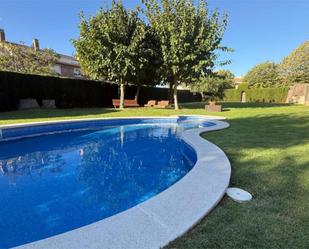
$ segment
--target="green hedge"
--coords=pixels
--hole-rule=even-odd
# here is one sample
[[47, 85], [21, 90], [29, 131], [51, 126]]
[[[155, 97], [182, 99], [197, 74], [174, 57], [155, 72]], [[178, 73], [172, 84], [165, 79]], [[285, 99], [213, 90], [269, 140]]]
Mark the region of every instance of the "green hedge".
[[241, 100], [241, 96], [242, 92], [246, 92], [246, 102], [256, 102], [277, 103], [284, 103], [286, 100], [289, 88], [288, 87], [276, 88], [254, 88], [248, 89], [248, 87], [244, 85], [239, 85], [241, 86], [237, 89], [229, 89], [224, 91], [224, 96], [223, 100], [227, 102], [240, 102]]
[[[55, 77], [16, 73], [12, 72], [0, 71], [0, 111], [6, 111], [16, 109], [20, 99], [33, 98], [37, 100], [40, 105], [43, 99], [55, 99], [57, 108], [91, 107], [112, 107], [112, 99], [119, 98], [119, 94], [118, 85], [104, 82]], [[168, 89], [164, 88], [150, 87], [142, 87], [140, 93], [139, 104], [144, 105], [149, 100], [163, 100], [168, 99]], [[194, 94], [187, 90], [179, 90], [178, 93], [179, 102], [192, 102], [201, 100], [200, 94]], [[125, 97], [127, 99], [133, 99], [136, 92], [136, 86], [127, 86]]]

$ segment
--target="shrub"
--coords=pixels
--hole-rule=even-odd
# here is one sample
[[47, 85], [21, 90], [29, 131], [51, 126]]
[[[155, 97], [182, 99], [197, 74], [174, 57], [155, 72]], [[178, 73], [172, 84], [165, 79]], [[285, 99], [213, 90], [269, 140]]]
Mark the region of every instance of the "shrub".
[[251, 88], [265, 88], [274, 87], [278, 85], [279, 84], [278, 79], [278, 65], [272, 62], [265, 62], [255, 66], [244, 76], [243, 81], [248, 84]]
[[288, 87], [276, 88], [253, 88], [249, 89], [244, 86], [243, 86], [236, 89], [229, 89], [224, 92], [224, 96], [223, 100], [229, 102], [240, 102], [241, 100], [241, 93], [244, 92], [246, 93], [246, 101], [249, 102], [256, 102], [277, 103], [284, 103], [286, 100], [289, 88]]
[[[43, 76], [0, 71], [0, 111], [4, 111], [16, 109], [18, 104], [19, 99], [28, 98], [35, 98], [40, 104], [43, 99], [55, 99], [57, 108], [90, 107], [112, 107], [112, 98], [119, 98], [117, 85], [104, 82], [66, 78], [62, 78], [49, 76]], [[142, 87], [140, 94], [139, 104], [144, 105], [149, 99], [159, 100], [168, 99], [168, 89], [164, 88], [146, 87]], [[200, 101], [201, 99], [200, 95], [191, 93], [189, 90], [179, 90], [179, 98], [180, 102], [187, 102]], [[126, 93], [126, 99], [134, 99], [136, 91], [136, 86], [127, 86]]]
[[288, 85], [292, 85], [296, 83], [309, 83], [309, 41], [306, 41], [302, 44], [283, 60], [279, 67], [279, 77], [283, 84]]

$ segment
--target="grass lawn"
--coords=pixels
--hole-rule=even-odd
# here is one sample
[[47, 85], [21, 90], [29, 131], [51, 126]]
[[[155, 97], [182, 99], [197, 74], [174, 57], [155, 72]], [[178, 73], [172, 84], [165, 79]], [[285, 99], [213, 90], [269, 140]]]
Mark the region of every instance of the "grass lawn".
[[[193, 229], [185, 235], [169, 245], [166, 249], [238, 248], [264, 248], [309, 249], [309, 107], [294, 105], [296, 106], [263, 104], [242, 104], [224, 103], [225, 111], [219, 114], [227, 117], [231, 127], [225, 130], [204, 134], [202, 136], [218, 145], [226, 152], [232, 163], [232, 171], [231, 186], [241, 187], [251, 192], [254, 196], [254, 200], [245, 204], [238, 204], [225, 197], [215, 209]], [[126, 116], [138, 116], [188, 114], [209, 114], [202, 109], [203, 103], [185, 104], [181, 111], [137, 108], [124, 110], [104, 109], [43, 110], [0, 113], [0, 124], [4, 124], [45, 120], [76, 118]]]

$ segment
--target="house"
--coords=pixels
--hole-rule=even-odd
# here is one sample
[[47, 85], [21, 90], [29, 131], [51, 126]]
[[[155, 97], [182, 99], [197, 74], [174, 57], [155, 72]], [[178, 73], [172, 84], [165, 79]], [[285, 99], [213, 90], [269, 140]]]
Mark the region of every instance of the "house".
[[[60, 76], [74, 78], [83, 78], [78, 60], [72, 56], [65, 55], [61, 54], [56, 54], [58, 55], [58, 59], [56, 63], [53, 68], [54, 72]], [[14, 43], [7, 41], [5, 35], [5, 31], [2, 29], [0, 29], [0, 42], [5, 42], [13, 45], [20, 46], [24, 46], [26, 45]], [[39, 50], [40, 48], [38, 39], [34, 39], [31, 47], [36, 50]], [[31, 46], [27, 46], [25, 47], [29, 47]]]

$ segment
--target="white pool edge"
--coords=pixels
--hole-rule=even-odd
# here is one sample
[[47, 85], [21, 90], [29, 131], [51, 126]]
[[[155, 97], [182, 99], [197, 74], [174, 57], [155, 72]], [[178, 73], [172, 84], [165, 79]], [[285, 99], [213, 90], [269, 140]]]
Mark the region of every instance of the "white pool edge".
[[88, 118], [84, 118], [78, 119], [80, 118], [66, 119], [62, 119], [56, 120], [56, 119], [40, 121], [35, 122], [15, 123], [10, 124], [0, 125], [0, 130], [10, 128], [14, 128], [31, 126], [44, 125], [53, 124], [66, 123], [70, 123], [86, 121], [94, 121], [107, 120], [114, 119], [119, 120], [124, 119], [122, 120], [131, 119], [145, 119], [160, 118], [165, 119], [163, 118], [169, 119], [169, 118], [186, 116], [190, 117], [200, 117], [205, 118], [211, 120], [225, 120], [226, 118], [221, 116], [201, 115], [187, 115], [183, 114], [185, 115], [179, 115], [159, 116], [134, 116], [114, 117], [108, 117]]
[[[200, 134], [206, 132], [223, 129], [229, 127], [228, 123], [216, 120], [217, 118], [224, 119], [221, 117], [212, 117], [197, 115], [210, 120], [217, 125], [213, 126], [187, 130], [182, 134], [182, 138], [197, 151], [197, 162], [191, 171], [179, 181], [164, 191], [144, 202], [123, 212], [86, 226], [42, 240], [16, 247], [20, 249], [32, 249], [36, 248], [53, 249], [125, 249], [159, 249], [184, 234], [194, 226], [217, 205], [224, 195], [229, 184], [231, 173], [231, 168], [230, 163], [226, 155], [220, 148], [201, 137]], [[141, 118], [163, 118], [161, 117], [138, 117]], [[48, 123], [52, 122], [40, 122], [36, 124]], [[86, 119], [86, 121], [98, 119]], [[22, 125], [33, 125], [28, 123]]]

